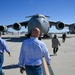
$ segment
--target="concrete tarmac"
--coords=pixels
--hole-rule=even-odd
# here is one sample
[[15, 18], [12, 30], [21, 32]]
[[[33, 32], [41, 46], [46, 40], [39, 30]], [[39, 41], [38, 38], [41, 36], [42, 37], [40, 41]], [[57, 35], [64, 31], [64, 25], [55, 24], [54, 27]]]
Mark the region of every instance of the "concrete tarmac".
[[[58, 38], [60, 42], [61, 46], [59, 46], [59, 49], [56, 56], [55, 54], [54, 56], [51, 43], [51, 38], [47, 39], [43, 39], [40, 41], [44, 41], [46, 44], [49, 50], [51, 57], [51, 65], [49, 66], [48, 67], [50, 74], [51, 75], [75, 75], [75, 35], [73, 34], [68, 34], [65, 42], [63, 43], [62, 41], [61, 34], [57, 34]], [[19, 33], [19, 35], [15, 34], [13, 35], [9, 34], [11, 35], [5, 34], [7, 35], [2, 35], [2, 37], [5, 41], [6, 39], [6, 42], [11, 52], [11, 56], [10, 58], [6, 52], [4, 54], [4, 58], [3, 71], [5, 75], [22, 75], [20, 74], [18, 65], [18, 61], [21, 45], [23, 40], [25, 39], [24, 34], [20, 35]], [[21, 74], [24, 75], [26, 75], [25, 71], [24, 74]], [[45, 72], [44, 70], [44, 69], [43, 67], [43, 72]], [[44, 74], [45, 75], [47, 74], [44, 73]]]

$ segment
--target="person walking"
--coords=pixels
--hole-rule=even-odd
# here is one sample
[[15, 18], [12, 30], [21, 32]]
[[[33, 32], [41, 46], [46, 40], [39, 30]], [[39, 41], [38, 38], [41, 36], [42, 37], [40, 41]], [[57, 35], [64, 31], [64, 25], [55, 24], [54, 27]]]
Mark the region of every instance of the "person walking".
[[42, 69], [43, 71], [42, 66], [42, 57], [44, 56], [46, 60], [48, 65], [50, 64], [51, 60], [51, 58], [45, 43], [39, 40], [38, 37], [40, 36], [40, 32], [39, 28], [34, 28], [32, 31], [31, 37], [28, 39], [23, 41], [21, 48], [20, 55], [19, 54], [19, 59], [20, 73], [24, 74], [23, 73], [24, 69], [25, 66], [26, 74], [29, 75], [43, 75], [43, 72]]
[[54, 37], [52, 39], [52, 43], [53, 53], [56, 54], [58, 50], [58, 45], [61, 46], [61, 45], [58, 39], [56, 34], [54, 34]]
[[4, 75], [4, 73], [2, 71], [2, 67], [4, 60], [4, 49], [9, 55], [10, 57], [10, 51], [7, 46], [5, 40], [4, 41], [1, 37], [1, 31], [0, 33], [0, 75]]
[[62, 42], [65, 42], [66, 38], [66, 34], [64, 34], [66, 33], [62, 34]]

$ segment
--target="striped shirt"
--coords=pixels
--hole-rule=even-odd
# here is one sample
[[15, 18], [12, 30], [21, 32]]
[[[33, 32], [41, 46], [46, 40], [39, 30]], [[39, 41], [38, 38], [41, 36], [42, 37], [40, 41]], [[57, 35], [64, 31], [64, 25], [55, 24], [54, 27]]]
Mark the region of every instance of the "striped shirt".
[[3, 40], [0, 36], [0, 53], [4, 53], [4, 49], [6, 52], [10, 52], [6, 44], [5, 40]]
[[46, 59], [47, 63], [50, 63], [50, 59], [51, 59], [47, 48], [44, 42], [43, 42], [39, 40], [38, 39], [38, 38], [31, 37], [30, 39], [24, 40], [24, 42], [22, 44], [20, 52], [19, 61], [19, 66], [21, 67], [26, 64], [26, 65], [30, 65], [35, 66], [42, 64], [42, 57], [44, 56]]

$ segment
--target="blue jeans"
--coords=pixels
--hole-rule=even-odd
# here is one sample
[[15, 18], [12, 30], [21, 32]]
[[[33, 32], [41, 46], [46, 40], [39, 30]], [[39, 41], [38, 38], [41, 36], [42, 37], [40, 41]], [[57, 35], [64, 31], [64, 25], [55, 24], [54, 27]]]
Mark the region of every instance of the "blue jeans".
[[2, 75], [2, 67], [4, 60], [4, 54], [0, 54], [0, 75]]
[[37, 67], [38, 66], [33, 66], [25, 65], [25, 67], [27, 75], [42, 75], [42, 65]]

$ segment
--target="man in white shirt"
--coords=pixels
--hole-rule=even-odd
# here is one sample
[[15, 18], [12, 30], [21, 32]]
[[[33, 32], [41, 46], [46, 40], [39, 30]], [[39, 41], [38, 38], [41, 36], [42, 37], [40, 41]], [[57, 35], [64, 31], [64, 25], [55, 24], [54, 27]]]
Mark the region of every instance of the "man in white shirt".
[[44, 56], [49, 66], [51, 58], [47, 48], [44, 42], [43, 42], [39, 40], [38, 39], [39, 35], [40, 37], [40, 30], [38, 28], [34, 28], [36, 29], [33, 29], [31, 36], [29, 39], [23, 41], [21, 48], [19, 59], [20, 72], [23, 73], [24, 68], [22, 67], [25, 66], [26, 71], [27, 75], [42, 75], [43, 74], [42, 69], [42, 57]]

